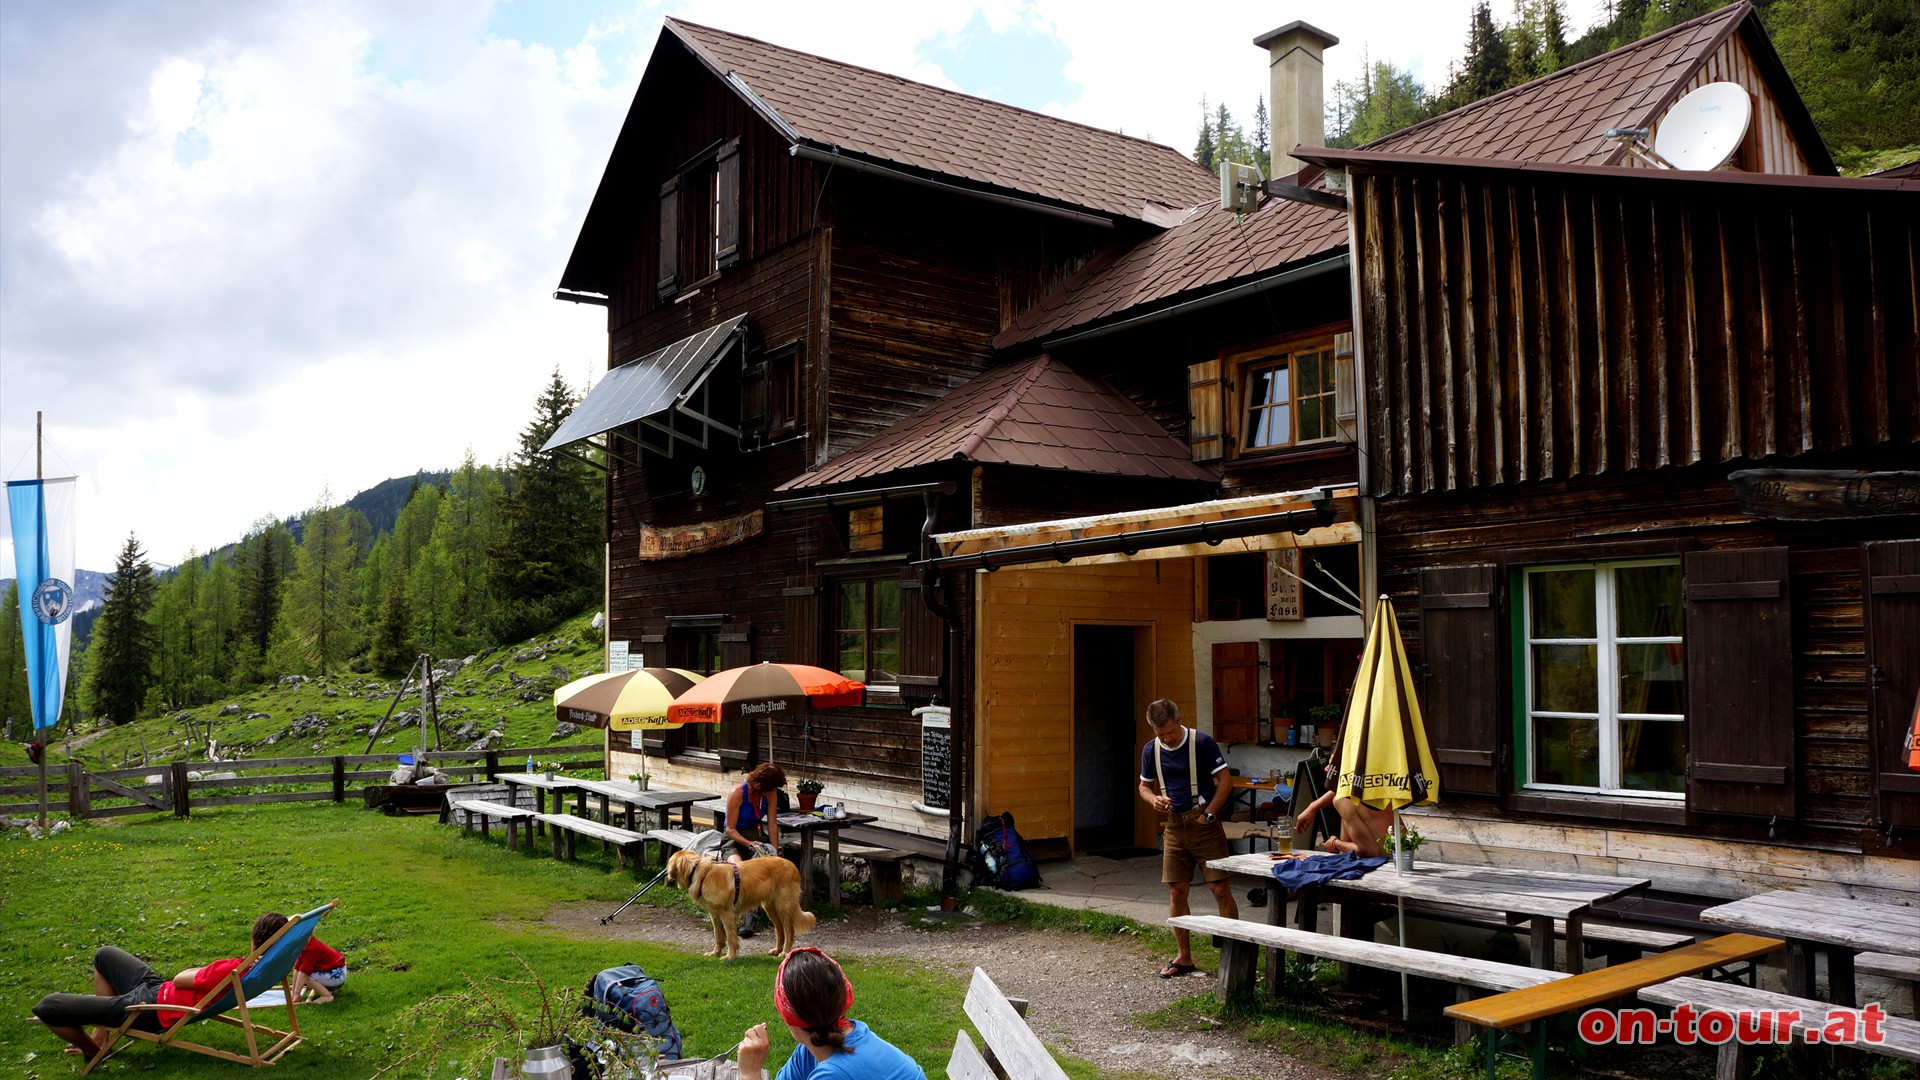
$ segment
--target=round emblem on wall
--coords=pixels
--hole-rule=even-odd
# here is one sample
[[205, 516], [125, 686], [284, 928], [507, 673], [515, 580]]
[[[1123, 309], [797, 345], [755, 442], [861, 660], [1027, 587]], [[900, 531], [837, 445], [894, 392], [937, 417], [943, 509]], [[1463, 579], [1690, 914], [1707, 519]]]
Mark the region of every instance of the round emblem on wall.
[[703, 495], [707, 485], [707, 474], [702, 466], [695, 466], [691, 472], [690, 481], [691, 493], [695, 496]]
[[37, 617], [43, 624], [56, 625], [64, 621], [70, 616], [73, 600], [73, 592], [69, 584], [56, 578], [49, 578], [42, 581], [35, 589], [31, 598], [31, 606]]

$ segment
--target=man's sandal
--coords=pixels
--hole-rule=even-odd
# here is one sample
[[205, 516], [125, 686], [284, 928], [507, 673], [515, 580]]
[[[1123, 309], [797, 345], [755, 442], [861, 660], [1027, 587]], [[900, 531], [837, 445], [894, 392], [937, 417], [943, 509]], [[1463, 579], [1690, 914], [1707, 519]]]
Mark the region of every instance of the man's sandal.
[[1197, 967], [1192, 964], [1180, 963], [1176, 961], [1169, 961], [1159, 974], [1164, 979], [1194, 974], [1197, 972]]

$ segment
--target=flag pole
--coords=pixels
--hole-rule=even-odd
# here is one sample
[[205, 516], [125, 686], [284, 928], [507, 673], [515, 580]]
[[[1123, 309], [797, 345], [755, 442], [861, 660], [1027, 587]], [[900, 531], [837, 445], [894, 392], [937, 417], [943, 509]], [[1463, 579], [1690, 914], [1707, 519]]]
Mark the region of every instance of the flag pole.
[[[47, 792], [47, 751], [44, 742], [38, 754], [39, 760], [38, 765], [39, 827], [44, 834], [48, 827]], [[43, 480], [43, 412], [36, 409], [36, 480]], [[44, 517], [46, 512], [43, 492], [41, 499], [39, 513]], [[40, 741], [37, 726], [32, 735], [33, 741]], [[39, 534], [45, 537], [44, 523]]]

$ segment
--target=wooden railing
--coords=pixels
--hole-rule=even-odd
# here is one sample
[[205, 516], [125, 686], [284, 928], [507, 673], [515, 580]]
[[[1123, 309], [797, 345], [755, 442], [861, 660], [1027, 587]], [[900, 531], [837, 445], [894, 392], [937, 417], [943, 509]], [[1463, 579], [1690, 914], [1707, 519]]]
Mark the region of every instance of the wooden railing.
[[[309, 756], [221, 761], [178, 761], [141, 767], [91, 771], [78, 762], [47, 768], [47, 811], [85, 819], [162, 812], [188, 817], [193, 808], [310, 801], [345, 802], [350, 789], [386, 783], [399, 762], [395, 753], [372, 755]], [[490, 751], [431, 751], [413, 756], [456, 783], [492, 779], [497, 773], [521, 771], [528, 756], [576, 774], [596, 772], [604, 767], [603, 750], [591, 744], [497, 749]], [[0, 768], [0, 816], [28, 816], [40, 811], [38, 767]]]

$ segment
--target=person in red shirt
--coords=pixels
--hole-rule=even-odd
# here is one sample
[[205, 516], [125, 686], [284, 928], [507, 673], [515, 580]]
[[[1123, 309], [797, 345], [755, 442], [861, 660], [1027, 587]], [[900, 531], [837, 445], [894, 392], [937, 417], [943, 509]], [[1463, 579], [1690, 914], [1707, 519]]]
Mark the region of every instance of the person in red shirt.
[[[164, 979], [145, 962], [117, 947], [105, 946], [96, 951], [93, 964], [94, 994], [47, 994], [31, 1011], [55, 1034], [70, 1044], [67, 1052], [91, 1058], [103, 1048], [106, 1035], [125, 1021], [128, 1006], [154, 1004], [194, 1008], [222, 979], [246, 962], [244, 957], [222, 959], [198, 968], [186, 968], [171, 979]], [[139, 1013], [133, 1027], [151, 1033], [163, 1032], [188, 1014], [182, 1011], [166, 1009]], [[253, 949], [257, 949], [285, 923], [284, 917], [266, 916], [256, 921], [252, 930]], [[85, 1030], [89, 1025], [96, 1030], [91, 1036]]]
[[296, 1000], [306, 1000], [309, 994], [311, 1003], [325, 1003], [333, 1000], [333, 992], [343, 987], [347, 974], [344, 955], [328, 946], [316, 937], [310, 940], [295, 961], [293, 979], [293, 989]]

